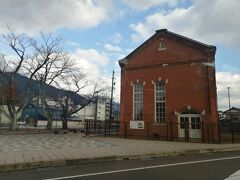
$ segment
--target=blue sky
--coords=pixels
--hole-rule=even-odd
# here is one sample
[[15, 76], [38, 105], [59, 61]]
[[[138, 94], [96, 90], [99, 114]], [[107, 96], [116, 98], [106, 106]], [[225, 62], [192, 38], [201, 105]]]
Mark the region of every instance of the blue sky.
[[176, 33], [186, 36], [205, 43], [217, 46], [216, 61], [216, 70], [219, 110], [228, 108], [227, 87], [230, 86], [231, 98], [232, 106], [240, 107], [240, 35], [239, 31], [240, 27], [240, 1], [238, 0], [164, 0], [59, 0], [44, 0], [40, 1], [34, 0], [8, 0], [4, 0], [0, 2], [0, 32], [5, 33], [8, 26], [21, 33], [26, 33], [32, 36], [37, 36], [39, 31], [54, 33], [62, 36], [65, 48], [82, 68], [92, 77], [104, 77], [107, 82], [110, 83], [112, 69], [116, 70], [116, 82], [115, 99], [119, 99], [120, 87], [119, 79], [120, 71], [117, 61], [129, 53], [142, 43], [159, 29], [165, 28]]

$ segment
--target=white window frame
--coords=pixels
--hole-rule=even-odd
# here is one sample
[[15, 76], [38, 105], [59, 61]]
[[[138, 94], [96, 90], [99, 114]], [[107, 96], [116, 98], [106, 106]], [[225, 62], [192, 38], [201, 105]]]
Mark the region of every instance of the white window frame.
[[[143, 121], [143, 85], [145, 84], [138, 82], [137, 82], [133, 84], [133, 121]], [[141, 100], [141, 104], [142, 114], [141, 114], [139, 119], [136, 119], [135, 114], [135, 85], [137, 85], [138, 84], [142, 86], [142, 90], [141, 95], [142, 95]]]
[[[155, 123], [166, 123], [166, 82], [164, 81], [156, 81], [154, 84], [154, 109], [155, 119]], [[164, 103], [164, 108], [165, 110], [163, 119], [162, 121], [160, 117], [160, 120], [158, 120], [157, 113], [157, 103]], [[157, 89], [157, 83], [163, 83], [164, 85], [164, 90], [162, 90], [158, 91], [159, 92], [164, 92], [164, 98], [165, 96], [164, 100], [157, 100]]]

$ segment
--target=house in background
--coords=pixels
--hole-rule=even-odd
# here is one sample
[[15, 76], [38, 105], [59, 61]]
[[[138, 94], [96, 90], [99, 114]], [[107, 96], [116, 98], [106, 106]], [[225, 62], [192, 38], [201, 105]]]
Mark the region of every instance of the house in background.
[[[46, 121], [47, 119], [46, 115], [45, 115], [42, 102], [40, 97], [37, 96], [33, 98], [32, 99], [31, 103], [27, 104], [26, 108], [25, 106], [24, 108], [21, 116], [21, 120], [27, 123], [33, 124], [37, 124], [37, 121], [42, 121], [42, 120]], [[54, 100], [54, 99], [50, 97], [46, 97], [46, 102], [48, 106], [48, 111], [50, 111], [52, 113], [54, 121], [55, 120], [60, 121], [61, 119], [62, 113], [62, 109], [59, 103]]]
[[223, 112], [222, 113], [220, 119], [222, 121], [228, 122], [229, 121], [240, 122], [240, 108], [233, 107]]
[[[165, 29], [156, 30], [156, 33], [123, 59], [118, 62], [121, 68], [121, 99], [120, 122], [127, 124], [127, 130], [128, 136], [137, 136], [145, 134], [152, 136], [157, 133], [160, 137], [166, 135], [183, 138], [201, 138], [205, 130], [202, 129], [202, 123], [218, 124], [216, 85], [215, 76], [215, 55], [216, 47], [202, 43], [169, 31]], [[208, 130], [209, 135], [213, 139], [217, 139], [217, 129], [212, 128]], [[124, 127], [122, 124], [120, 133], [124, 134]]]

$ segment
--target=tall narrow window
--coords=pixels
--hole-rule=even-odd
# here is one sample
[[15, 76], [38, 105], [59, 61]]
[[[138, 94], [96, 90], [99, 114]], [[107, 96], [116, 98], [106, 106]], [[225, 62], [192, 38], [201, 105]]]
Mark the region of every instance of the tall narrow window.
[[159, 82], [156, 82], [155, 87], [155, 112], [156, 122], [160, 123], [164, 123], [165, 121], [165, 82], [161, 81], [157, 81]]
[[138, 83], [134, 84], [134, 94], [133, 99], [134, 97], [133, 101], [134, 105], [134, 118], [132, 118], [136, 121], [140, 121], [143, 120], [143, 85], [141, 83]]

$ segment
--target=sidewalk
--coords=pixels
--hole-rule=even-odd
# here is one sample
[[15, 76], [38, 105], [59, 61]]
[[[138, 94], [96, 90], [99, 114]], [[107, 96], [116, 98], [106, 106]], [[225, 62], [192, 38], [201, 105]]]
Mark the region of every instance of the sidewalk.
[[86, 137], [82, 134], [30, 134], [28, 135], [0, 135], [0, 171], [24, 169], [42, 167], [66, 165], [71, 165], [95, 162], [100, 162], [127, 159], [134, 159], [145, 158], [186, 154], [210, 152], [229, 151], [235, 151], [240, 150], [240, 144], [209, 144], [193, 143], [177, 142], [145, 140], [127, 139], [121, 138], [99, 137]]

